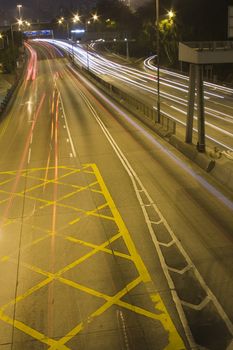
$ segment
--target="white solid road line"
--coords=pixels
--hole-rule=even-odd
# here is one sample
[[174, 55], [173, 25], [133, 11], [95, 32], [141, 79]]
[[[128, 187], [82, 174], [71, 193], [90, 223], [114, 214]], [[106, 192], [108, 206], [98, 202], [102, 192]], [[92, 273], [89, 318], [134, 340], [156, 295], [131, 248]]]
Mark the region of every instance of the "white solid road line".
[[77, 156], [73, 142], [70, 131], [67, 121], [67, 119], [65, 111], [63, 102], [60, 91], [59, 92], [59, 96], [62, 108], [65, 124], [66, 129], [68, 134], [69, 140], [71, 147], [73, 156], [76, 158]]
[[[161, 245], [156, 236], [144, 202], [141, 195], [142, 191], [147, 199], [148, 206], [151, 206], [158, 215], [160, 219], [159, 222], [162, 222], [169, 233], [171, 237], [171, 241], [175, 244], [186, 261], [188, 268], [192, 270], [196, 278], [206, 293], [208, 300], [213, 303], [219, 315], [222, 319], [229, 331], [233, 335], [233, 325], [222, 307], [215, 296], [209, 288], [189, 256], [184, 249], [180, 242], [155, 203], [154, 202], [143, 185], [141, 181], [125, 156], [98, 115], [96, 111], [84, 93], [80, 92], [80, 94], [83, 98], [95, 119], [99, 125], [118, 157], [128, 174], [133, 184], [134, 189], [144, 215], [146, 223], [160, 260], [160, 263], [166, 277], [175, 304], [189, 344], [193, 348], [196, 346], [182, 306], [183, 305], [182, 300], [179, 299], [171, 276], [160, 246]], [[200, 307], [205, 307], [206, 302], [205, 299]], [[191, 308], [192, 304], [190, 304]]]
[[30, 163], [31, 155], [31, 148], [29, 148], [28, 157], [28, 165]]
[[[126, 158], [109, 132], [86, 96], [81, 92], [80, 93], [84, 99], [92, 114], [101, 128], [112, 147], [117, 155], [119, 159], [129, 176], [133, 184], [133, 186], [143, 212], [145, 219], [147, 225], [153, 241], [154, 243], [154, 236], [151, 230], [151, 225], [149, 225], [148, 217], [145, 214], [145, 204], [142, 205], [142, 200], [140, 195], [140, 191], [138, 191], [137, 183], [139, 184], [139, 188], [143, 189], [143, 192], [145, 192], [149, 198], [149, 196], [143, 186], [137, 175]], [[165, 261], [163, 257], [161, 252], [159, 252], [160, 263], [166, 277], [172, 284], [172, 288], [170, 288], [172, 296], [174, 301], [186, 336], [190, 346], [193, 348], [196, 346], [185, 316], [179, 299], [174, 287], [173, 283], [170, 277], [167, 273], [165, 269]], [[156, 249], [157, 251], [157, 245], [155, 245]]]

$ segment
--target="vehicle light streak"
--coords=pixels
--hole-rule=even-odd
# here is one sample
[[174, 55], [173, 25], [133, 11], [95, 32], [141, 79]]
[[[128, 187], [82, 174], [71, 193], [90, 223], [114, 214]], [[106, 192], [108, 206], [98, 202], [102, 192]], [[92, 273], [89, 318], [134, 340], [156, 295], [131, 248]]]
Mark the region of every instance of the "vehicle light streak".
[[[165, 147], [152, 136], [148, 131], [135, 121], [126, 113], [99, 90], [84, 77], [79, 74], [71, 67], [68, 68], [77, 76], [77, 78], [90, 88], [98, 96], [110, 106], [118, 113], [127, 120], [129, 124], [130, 124], [138, 130], [158, 149], [169, 157], [173, 161], [190, 175], [203, 187], [212, 195], [220, 201], [231, 210], [233, 211], [233, 202], [225, 196], [219, 191], [200, 175], [197, 173], [188, 165], [175, 155], [170, 150]], [[94, 97], [97, 105], [101, 105], [104, 110], [106, 108]]]
[[37, 73], [38, 66], [37, 59], [37, 54], [35, 50], [27, 43], [25, 41], [25, 45], [28, 50], [30, 54], [30, 56], [27, 69], [27, 74], [26, 79], [27, 81], [31, 80], [35, 80]]
[[[117, 78], [116, 79], [143, 91], [150, 94], [157, 95], [157, 89], [149, 84], [148, 82], [156, 82], [156, 77], [152, 74], [144, 73], [137, 69], [124, 66], [118, 63], [114, 63], [94, 52], [89, 51], [89, 69], [94, 73], [100, 76], [107, 77], [111, 79]], [[164, 87], [168, 87], [177, 91], [176, 95], [165, 91], [166, 90], [161, 90], [161, 98], [166, 101], [167, 100], [177, 105], [178, 109], [180, 104], [187, 109], [188, 102], [186, 97], [186, 99], [178, 95], [179, 91], [183, 95], [188, 93], [187, 83], [189, 78], [181, 74], [164, 70], [161, 71], [165, 73], [178, 78], [185, 82], [186, 84], [170, 80], [166, 77], [161, 77], [161, 83]], [[226, 130], [227, 126], [226, 123], [232, 124], [232, 115], [225, 113], [209, 107], [206, 107], [206, 115], [210, 116], [211, 119], [206, 122], [207, 125], [215, 130], [228, 136], [232, 137], [232, 133], [228, 130]], [[48, 44], [52, 44], [59, 47], [73, 55], [76, 62], [84, 66], [87, 64], [86, 58], [87, 52], [80, 45], [76, 46], [73, 46], [69, 43], [57, 40], [49, 40], [45, 39], [44, 41]], [[224, 97], [210, 91], [205, 91], [205, 100], [212, 102], [209, 98], [218, 98], [223, 99]], [[151, 62], [154, 57], [150, 57], [143, 63], [155, 69]], [[213, 121], [215, 119], [224, 122], [223, 127], [215, 125]], [[219, 86], [212, 84], [210, 88], [215, 88]], [[231, 149], [229, 146], [224, 145], [224, 148]], [[217, 144], [223, 144], [219, 139]], [[221, 92], [225, 89], [221, 87]], [[177, 121], [177, 118], [171, 118]], [[196, 103], [194, 108], [197, 109]], [[165, 112], [164, 108], [161, 112]], [[181, 122], [185, 127], [185, 123]], [[231, 90], [227, 89], [228, 93]]]
[[12, 207], [13, 201], [16, 195], [16, 190], [21, 176], [21, 172], [22, 172], [26, 163], [26, 161], [30, 145], [31, 138], [33, 134], [34, 130], [36, 124], [42, 108], [45, 98], [45, 94], [43, 94], [40, 101], [36, 111], [35, 114], [32, 124], [27, 136], [24, 148], [20, 162], [15, 180], [11, 189], [11, 193], [7, 201], [7, 204], [4, 210], [3, 217], [3, 222], [2, 220], [3, 224], [7, 218], [11, 207]]
[[[103, 68], [100, 70], [94, 70], [97, 72], [103, 74], [108, 74], [116, 77], [119, 79], [124, 80], [124, 76], [122, 76], [122, 72], [123, 74], [131, 76], [138, 78], [140, 80], [145, 81], [145, 79], [155, 82], [157, 77], [143, 73], [138, 70], [131, 68], [125, 67], [117, 63], [114, 63], [104, 58], [97, 54], [94, 54], [89, 52], [89, 56], [93, 59], [89, 63], [91, 67], [92, 63], [96, 68]], [[187, 85], [168, 80], [162, 77], [161, 78], [161, 83], [162, 85], [176, 89], [182, 92], [188, 93]], [[86, 54], [84, 50], [79, 47], [78, 50], [75, 46], [74, 51], [75, 52], [82, 56], [75, 55], [76, 59], [80, 59], [81, 63], [85, 65], [85, 61], [83, 58]], [[220, 95], [210, 92], [206, 92], [205, 100], [210, 98], [206, 95], [223, 99], [224, 97]], [[70, 51], [70, 44], [66, 44], [62, 43], [63, 48]], [[60, 44], [60, 41], [56, 41], [55, 44]], [[108, 66], [111, 69], [107, 69]], [[176, 86], [176, 84], [179, 85], [180, 86]], [[103, 62], [105, 63], [103, 66]], [[119, 74], [119, 70], [120, 72], [121, 74]], [[98, 60], [95, 59], [98, 58]]]
[[[231, 94], [233, 93], [233, 89], [228, 87], [223, 86], [208, 82], [204, 82], [205, 87], [209, 87], [215, 90], [218, 90], [222, 92]], [[165, 69], [161, 69], [161, 73], [162, 71], [164, 74], [172, 76], [178, 78], [187, 82], [189, 81], [189, 77], [186, 76], [186, 75], [170, 71]], [[151, 63], [156, 57], [156, 55], [149, 57], [148, 58], [144, 60], [144, 66], [149, 69], [153, 71], [157, 71], [157, 68]]]

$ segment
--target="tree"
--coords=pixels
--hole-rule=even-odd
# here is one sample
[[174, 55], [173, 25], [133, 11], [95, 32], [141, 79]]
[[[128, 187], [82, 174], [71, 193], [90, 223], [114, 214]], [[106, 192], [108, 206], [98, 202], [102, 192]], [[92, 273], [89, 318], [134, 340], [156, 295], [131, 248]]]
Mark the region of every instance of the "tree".
[[178, 41], [179, 43], [178, 28], [175, 13], [173, 13], [173, 15], [169, 17], [169, 14], [167, 14], [167, 18], [161, 19], [159, 23], [160, 40], [161, 44], [162, 60], [164, 60], [166, 64], [173, 65], [177, 64], [178, 54]]
[[112, 29], [116, 30], [120, 32], [131, 32], [134, 26], [134, 16], [130, 10], [128, 6], [125, 5], [122, 1], [116, 0], [98, 0], [96, 6], [96, 11], [100, 16], [100, 20], [102, 24], [103, 29], [108, 29], [112, 30]]
[[3, 72], [6, 73], [13, 73], [16, 67], [16, 60], [18, 59], [19, 55], [19, 48], [22, 47], [22, 32], [16, 31], [13, 32], [14, 38], [14, 48], [13, 46], [10, 29], [9, 31], [5, 32], [4, 36], [9, 38], [5, 42], [5, 46], [3, 50], [0, 50], [0, 61], [2, 64]]
[[138, 8], [135, 14], [136, 22], [137, 24], [135, 28], [135, 33], [136, 43], [139, 55], [148, 55], [154, 53], [156, 48], [156, 42], [155, 19], [155, 6], [153, 1], [149, 1], [142, 6]]
[[14, 71], [15, 67], [15, 62], [14, 55], [12, 47], [8, 47], [3, 50], [0, 51], [2, 51], [0, 55], [0, 62], [2, 63], [2, 67], [3, 73], [11, 73]]

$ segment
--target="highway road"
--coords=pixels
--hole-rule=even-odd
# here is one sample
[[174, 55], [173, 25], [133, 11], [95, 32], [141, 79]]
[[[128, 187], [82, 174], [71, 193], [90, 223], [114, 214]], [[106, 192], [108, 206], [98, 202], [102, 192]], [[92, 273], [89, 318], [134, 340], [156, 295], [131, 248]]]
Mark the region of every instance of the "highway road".
[[233, 262], [232, 197], [221, 188], [205, 173], [187, 160], [169, 145], [135, 120], [133, 116], [111, 101], [77, 71], [71, 69], [68, 61], [57, 48], [39, 42], [26, 45], [30, 56], [23, 83], [14, 98], [12, 107], [0, 124], [0, 287], [0, 350], [69, 350], [132, 350], [231, 349], [233, 334]]
[[[102, 78], [147, 104], [157, 110], [157, 77], [156, 68], [152, 63], [154, 56], [145, 60], [143, 69], [136, 68], [127, 63], [123, 64], [118, 61], [112, 56], [109, 58], [102, 55], [95, 51], [95, 42], [87, 47], [80, 45], [76, 46], [64, 41], [56, 40], [49, 40], [65, 50], [71, 54], [76, 63], [83, 65]], [[233, 119], [232, 115], [233, 105], [233, 89], [218, 85], [205, 82], [205, 112], [206, 124], [205, 122], [207, 144], [210, 148], [217, 147], [221, 150], [229, 150], [233, 151]], [[161, 111], [167, 116], [175, 120], [177, 124], [177, 133], [184, 138], [188, 100], [188, 77], [184, 75], [161, 69], [161, 78], [160, 82], [161, 96]], [[197, 129], [197, 106], [195, 103], [194, 128], [194, 142], [197, 141], [196, 133]]]

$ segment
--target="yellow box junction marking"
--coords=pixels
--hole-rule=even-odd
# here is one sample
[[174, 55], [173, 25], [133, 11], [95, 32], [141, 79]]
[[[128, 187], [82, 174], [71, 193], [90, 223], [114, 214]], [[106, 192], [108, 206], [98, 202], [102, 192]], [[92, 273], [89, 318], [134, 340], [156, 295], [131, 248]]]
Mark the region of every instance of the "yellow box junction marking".
[[[55, 179], [45, 179], [41, 176], [41, 172], [46, 172], [45, 168], [39, 168], [25, 170], [21, 171], [21, 177], [26, 177], [38, 183], [26, 189], [26, 191], [13, 193], [15, 197], [36, 201], [39, 205], [34, 214], [38, 215], [38, 212], [42, 209], [56, 204], [57, 207], [71, 209], [76, 216], [76, 219], [67, 222], [63, 227], [59, 227], [56, 231], [56, 236], [73, 244], [88, 247], [90, 251], [53, 274], [36, 266], [21, 262], [23, 267], [38, 274], [44, 278], [43, 280], [12, 300], [6, 304], [0, 307], [0, 320], [23, 332], [36, 340], [46, 344], [50, 350], [66, 350], [70, 349], [66, 344], [83, 330], [86, 325], [102, 314], [114, 305], [118, 306], [142, 316], [159, 321], [168, 335], [168, 345], [163, 349], [170, 350], [181, 350], [186, 348], [175, 327], [159, 294], [155, 293], [150, 295], [151, 301], [155, 307], [155, 313], [138, 306], [136, 306], [122, 300], [131, 290], [142, 283], [146, 284], [152, 282], [150, 275], [139, 254], [124, 222], [112, 198], [96, 165], [94, 164], [85, 164], [82, 168], [78, 169], [62, 166], [58, 169], [64, 174]], [[88, 316], [89, 317], [78, 324], [59, 340], [54, 340], [41, 333], [18, 320], [10, 318], [7, 314], [7, 309], [11, 306], [21, 302], [51, 283], [55, 281], [103, 300], [103, 305], [98, 308]], [[137, 277], [126, 285], [122, 290], [117, 292], [114, 296], [110, 296], [78, 283], [64, 277], [64, 273], [83, 263], [100, 252], [115, 255], [134, 263], [138, 273]], [[115, 222], [118, 232], [112, 232], [112, 237], [99, 245], [79, 239], [70, 235], [65, 234], [67, 229], [73, 225], [77, 224], [84, 218], [89, 216], [98, 217], [104, 220], [109, 220]], [[102, 195], [104, 202], [93, 210], [86, 210], [62, 203], [64, 200], [80, 193], [84, 191], [91, 191]], [[57, 199], [57, 201], [41, 198], [32, 194], [34, 190], [43, 190], [44, 186], [55, 183], [59, 186], [65, 186], [68, 191], [65, 195]], [[53, 234], [50, 230], [28, 224], [31, 229], [40, 231], [43, 235], [29, 244], [25, 244], [21, 249], [23, 251], [29, 249], [48, 238]], [[73, 181], [65, 182], [71, 176], [73, 177], [80, 173], [90, 175], [95, 179], [85, 186], [80, 186]], [[6, 185], [12, 181], [17, 174], [14, 170], [7, 172], [0, 172], [0, 176], [11, 176], [10, 180], [6, 178], [0, 185], [0, 192], [10, 196], [12, 192], [1, 189], [1, 185]], [[124, 253], [112, 249], [110, 244], [120, 239], [123, 240], [127, 248], [128, 252]], [[0, 257], [0, 263], [5, 264], [9, 262], [17, 263], [17, 256], [18, 252], [13, 252], [7, 256]], [[111, 214], [105, 215], [99, 212], [106, 207]], [[15, 220], [8, 219], [5, 224], [7, 226], [14, 224]], [[24, 218], [24, 226], [31, 217], [31, 216]], [[7, 199], [0, 201], [0, 205], [6, 202]], [[52, 170], [55, 168], [51, 167], [47, 170]]]

